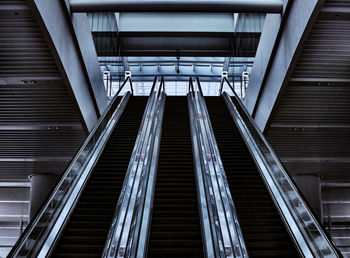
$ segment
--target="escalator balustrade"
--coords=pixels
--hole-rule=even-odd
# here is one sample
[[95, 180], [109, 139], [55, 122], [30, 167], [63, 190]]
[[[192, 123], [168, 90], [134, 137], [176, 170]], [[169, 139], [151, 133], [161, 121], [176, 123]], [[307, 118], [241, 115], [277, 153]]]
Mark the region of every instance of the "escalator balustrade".
[[220, 154], [225, 170], [232, 196], [237, 212], [239, 221], [247, 249], [250, 256], [256, 256], [299, 257], [298, 252], [284, 225], [276, 208], [252, 158], [222, 98], [220, 97], [206, 97], [206, 103], [217, 143], [219, 148]]
[[196, 187], [191, 144], [191, 138], [186, 97], [167, 97], [164, 116], [163, 127], [157, 176], [154, 198], [153, 211], [148, 249], [147, 257], [203, 257], [203, 249]]
[[121, 188], [129, 162], [148, 97], [131, 97], [127, 106], [108, 142], [97, 165], [85, 187], [81, 196], [53, 252], [53, 257], [71, 257], [76, 256], [83, 257], [101, 257], [111, 222], [113, 218], [114, 210], [118, 200]]

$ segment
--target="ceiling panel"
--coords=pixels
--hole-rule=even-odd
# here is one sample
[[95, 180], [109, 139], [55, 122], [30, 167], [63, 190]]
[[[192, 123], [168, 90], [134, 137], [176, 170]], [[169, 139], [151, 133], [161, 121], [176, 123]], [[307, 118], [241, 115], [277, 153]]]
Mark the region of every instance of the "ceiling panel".
[[[324, 178], [331, 177], [335, 170], [338, 176], [342, 174], [345, 176], [349, 174], [350, 148], [350, 45], [344, 43], [350, 40], [350, 20], [343, 17], [341, 13], [334, 12], [330, 14], [325, 8], [336, 8], [347, 1], [327, 0], [304, 44], [294, 70], [286, 88], [275, 107], [266, 132], [267, 137], [276, 151], [285, 159], [289, 160], [299, 158], [301, 162], [314, 160], [315, 162], [331, 161], [336, 170], [329, 166], [325, 166], [312, 170], [307, 170], [308, 173], [322, 174]], [[293, 162], [290, 173], [305, 173], [306, 169], [302, 170]], [[335, 157], [339, 162], [338, 166]]]
[[86, 135], [81, 122], [81, 116], [77, 111], [74, 99], [63, 80], [48, 44], [33, 14], [26, 1], [20, 0], [0, 1], [0, 147], [0, 180], [27, 180], [28, 174], [44, 172], [62, 173], [64, 168], [82, 143]]
[[325, 226], [346, 258], [350, 256], [350, 238], [349, 234], [350, 218], [349, 186], [350, 174], [350, 46], [350, 2], [343, 0], [326, 0], [306, 40], [303, 44], [292, 75], [285, 89], [274, 108], [266, 133], [268, 139], [290, 174], [315, 174], [320, 176], [322, 180], [322, 204]]

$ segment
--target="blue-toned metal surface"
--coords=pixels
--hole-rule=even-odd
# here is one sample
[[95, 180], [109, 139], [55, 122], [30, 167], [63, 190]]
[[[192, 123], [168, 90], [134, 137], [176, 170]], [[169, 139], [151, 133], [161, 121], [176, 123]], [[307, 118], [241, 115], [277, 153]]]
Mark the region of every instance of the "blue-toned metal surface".
[[323, 230], [316, 218], [303, 199], [296, 187], [269, 144], [241, 102], [238, 96], [234, 92], [234, 97], [231, 99], [227, 92], [224, 92], [223, 97], [231, 115], [248, 148], [275, 203], [284, 222], [302, 257], [341, 257], [339, 252]]
[[111, 226], [104, 252], [103, 257], [143, 257], [146, 250], [148, 233], [149, 230], [154, 190], [160, 143], [160, 138], [166, 95], [161, 90], [161, 84], [159, 89], [153, 92], [149, 98], [131, 158], [117, 206], [116, 207], [114, 219]]
[[254, 57], [257, 48], [265, 17], [265, 14], [238, 14], [228, 13], [224, 14], [202, 13], [119, 13], [114, 16], [110, 13], [92, 13], [88, 15], [97, 52], [99, 56], [209, 56], [224, 56], [247, 57]]
[[232, 198], [230, 192], [218, 148], [210, 122], [199, 81], [197, 80], [199, 90], [195, 91], [190, 79], [190, 86], [192, 86], [192, 90], [188, 95], [189, 112], [190, 116], [194, 160], [196, 171], [196, 176], [198, 191], [200, 197], [199, 204], [201, 211], [202, 230], [204, 233], [207, 257], [248, 257], [248, 253], [245, 245]]
[[[132, 74], [133, 81], [139, 81], [143, 82], [148, 81], [153, 81], [154, 76], [164, 76], [166, 81], [188, 81], [188, 76], [200, 77], [202, 81], [221, 82], [221, 71], [227, 70], [229, 78], [233, 78], [238, 81], [242, 78], [243, 71], [250, 72], [253, 66], [254, 58], [237, 57], [231, 58], [229, 64], [225, 60], [228, 58], [218, 57], [182, 57], [177, 59], [176, 57], [128, 57], [128, 62], [130, 70]], [[125, 69], [122, 57], [99, 57], [100, 65], [102, 71], [109, 71], [112, 77], [112, 82], [119, 82], [119, 80], [124, 78], [124, 73]]]

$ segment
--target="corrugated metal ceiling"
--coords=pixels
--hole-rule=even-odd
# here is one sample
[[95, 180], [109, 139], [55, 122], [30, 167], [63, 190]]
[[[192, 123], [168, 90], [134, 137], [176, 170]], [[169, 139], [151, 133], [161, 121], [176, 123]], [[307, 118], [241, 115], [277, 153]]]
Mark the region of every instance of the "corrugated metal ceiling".
[[350, 254], [349, 219], [348, 199], [339, 201], [346, 196], [345, 188], [339, 187], [344, 180], [350, 180], [350, 46], [349, 42], [350, 36], [349, 1], [333, 0], [326, 0], [306, 41], [302, 46], [302, 50], [290, 79], [272, 114], [269, 125], [266, 130], [267, 137], [288, 170], [292, 174], [316, 174], [320, 176], [323, 182], [333, 181], [333, 187], [325, 186], [322, 189], [324, 219], [331, 234], [346, 257]]
[[[339, 7], [340, 2], [346, 4], [346, 1], [339, 1], [331, 0], [326, 1], [303, 47], [291, 78], [284, 92], [274, 110], [266, 133], [268, 138], [282, 159], [297, 158], [301, 161], [312, 157], [315, 161], [322, 162], [333, 157], [338, 157], [344, 164], [344, 161], [350, 162], [350, 77], [350, 44], [342, 44], [350, 38], [350, 20], [337, 13], [328, 13], [326, 8]], [[320, 173], [326, 177], [328, 173], [331, 177], [334, 171], [327, 166], [315, 173]], [[336, 171], [346, 176], [349, 172], [344, 165], [344, 171]]]
[[85, 137], [85, 133], [81, 125], [81, 116], [76, 110], [75, 102], [63, 80], [48, 44], [33, 14], [25, 0], [0, 1], [0, 147], [0, 180], [27, 180], [28, 174], [46, 172], [61, 173], [68, 162], [82, 143]]

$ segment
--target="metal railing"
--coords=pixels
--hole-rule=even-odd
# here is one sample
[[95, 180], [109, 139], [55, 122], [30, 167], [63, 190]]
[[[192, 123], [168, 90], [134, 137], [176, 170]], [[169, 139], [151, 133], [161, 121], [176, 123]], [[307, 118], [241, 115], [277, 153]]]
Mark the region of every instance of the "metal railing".
[[127, 83], [128, 81], [129, 83], [132, 96], [133, 94], [134, 96], [134, 92], [132, 80], [130, 76], [126, 77], [124, 81], [120, 87], [119, 88], [115, 95], [116, 96], [120, 95], [119, 94]]
[[231, 98], [226, 91], [223, 94], [223, 98], [234, 121], [248, 148], [263, 179], [282, 218], [302, 257], [343, 257], [334, 244], [329, 238], [324, 231], [314, 215], [307, 205], [296, 187], [273, 150], [265, 138], [256, 125], [227, 79], [225, 81], [235, 95]]
[[191, 90], [188, 96], [189, 115], [190, 115], [193, 151], [196, 174], [197, 187], [201, 217], [203, 237], [205, 244], [206, 253], [207, 257], [249, 257], [246, 249], [232, 197], [229, 188], [227, 180], [209, 117], [199, 80], [197, 79], [198, 90], [194, 89], [192, 78], [189, 82], [189, 86]]
[[162, 78], [159, 88], [155, 91], [157, 80], [155, 77], [152, 89], [141, 124], [130, 161], [117, 206], [112, 224], [104, 250], [103, 257], [143, 257], [147, 248], [147, 244], [153, 200], [160, 144], [162, 124], [166, 95], [162, 89], [164, 86], [164, 79]]
[[120, 118], [125, 108], [130, 97], [130, 92], [127, 92], [119, 102], [117, 94], [111, 102], [82, 146], [77, 154], [68, 167], [53, 191], [42, 208], [31, 221], [24, 232], [10, 252], [8, 257], [44, 257], [49, 254], [59, 234], [63, 228], [68, 218], [80, 195], [83, 188], [101, 155], [109, 138]]

